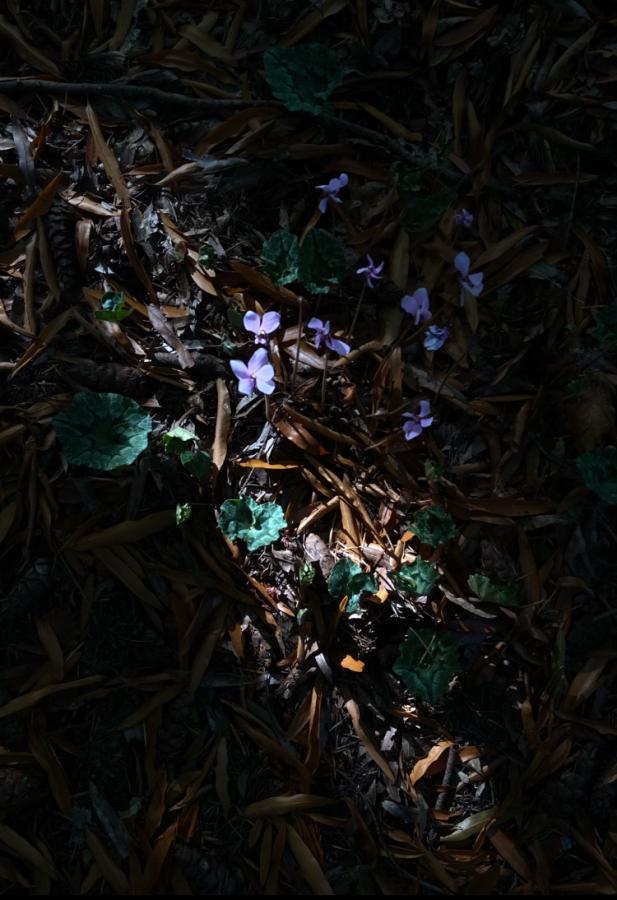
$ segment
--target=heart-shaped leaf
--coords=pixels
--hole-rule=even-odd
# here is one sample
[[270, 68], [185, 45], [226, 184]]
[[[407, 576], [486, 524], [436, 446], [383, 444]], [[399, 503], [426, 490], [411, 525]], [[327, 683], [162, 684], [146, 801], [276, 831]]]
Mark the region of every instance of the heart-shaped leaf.
[[290, 111], [306, 111], [317, 115], [325, 109], [332, 91], [341, 83], [344, 74], [335, 52], [326, 46], [314, 43], [290, 47], [276, 47], [268, 49], [264, 55], [264, 61], [266, 78], [274, 96], [283, 102]]
[[298, 279], [300, 266], [298, 241], [296, 236], [284, 230], [280, 230], [273, 233], [264, 244], [262, 252], [262, 261], [265, 271], [276, 285], [285, 285]]
[[452, 517], [440, 507], [434, 506], [420, 511], [416, 515], [411, 528], [417, 535], [422, 542], [431, 546], [438, 546], [455, 537], [457, 533], [456, 525]]
[[345, 556], [337, 562], [333, 568], [328, 581], [328, 592], [335, 600], [340, 601], [343, 597], [348, 596], [347, 613], [357, 613], [360, 609], [360, 600], [363, 593], [376, 593], [377, 585], [373, 576], [363, 571], [359, 565]]
[[418, 557], [413, 563], [403, 566], [397, 571], [392, 573], [391, 579], [399, 591], [421, 596], [428, 595], [440, 577], [434, 566], [425, 562]]
[[299, 278], [308, 290], [314, 293], [327, 293], [332, 286], [340, 282], [344, 274], [346, 265], [343, 246], [340, 240], [334, 237], [327, 231], [315, 228], [308, 233], [299, 250], [300, 257]]
[[244, 540], [250, 552], [277, 541], [280, 533], [287, 525], [282, 508], [276, 503], [258, 503], [249, 497], [236, 499], [228, 500], [221, 505], [219, 512], [219, 526], [225, 535], [232, 540]]
[[404, 683], [413, 694], [423, 701], [435, 705], [440, 699], [446, 690], [451, 679], [461, 669], [457, 643], [450, 633], [437, 633], [427, 629], [416, 631], [412, 629], [407, 634], [404, 643], [400, 645], [399, 656], [393, 667], [393, 671]]

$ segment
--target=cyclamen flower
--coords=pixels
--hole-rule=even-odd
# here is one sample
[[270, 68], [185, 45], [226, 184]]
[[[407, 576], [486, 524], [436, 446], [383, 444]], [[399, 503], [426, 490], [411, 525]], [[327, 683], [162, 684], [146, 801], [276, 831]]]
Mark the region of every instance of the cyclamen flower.
[[317, 318], [311, 318], [307, 327], [315, 331], [314, 341], [316, 348], [319, 348], [323, 340], [324, 345], [329, 349], [337, 353], [341, 356], [346, 356], [350, 351], [350, 345], [330, 335], [331, 326], [329, 321], [324, 322]]
[[470, 212], [464, 208], [461, 211], [455, 214], [454, 219], [455, 224], [462, 227], [466, 229], [470, 229], [474, 222], [474, 215]]
[[450, 333], [447, 327], [442, 328], [433, 324], [426, 330], [423, 344], [425, 349], [429, 351], [435, 351], [441, 348], [449, 337]]
[[460, 294], [460, 306], [464, 305], [465, 299], [465, 290], [476, 298], [482, 293], [484, 286], [484, 276], [482, 272], [470, 274], [470, 266], [471, 262], [469, 257], [465, 252], [461, 251], [454, 259], [454, 266], [459, 274]]
[[271, 334], [279, 328], [281, 320], [279, 312], [266, 312], [262, 318], [255, 311], [249, 311], [244, 315], [243, 322], [245, 329], [255, 335], [254, 343], [259, 344], [267, 344], [267, 339], [265, 335]]
[[356, 275], [366, 274], [366, 283], [370, 288], [374, 288], [373, 280], [379, 280], [383, 277], [381, 273], [385, 264], [383, 260], [379, 265], [375, 264], [371, 257], [367, 254], [368, 265], [356, 270]]
[[327, 212], [328, 201], [338, 204], [344, 202], [338, 196], [339, 191], [343, 188], [347, 186], [349, 179], [347, 173], [341, 173], [338, 178], [333, 178], [326, 184], [319, 185], [315, 188], [323, 191], [324, 195], [319, 202], [319, 209], [322, 214]]
[[422, 431], [433, 423], [433, 417], [431, 413], [429, 401], [420, 401], [418, 414], [408, 413], [404, 413], [402, 417], [409, 420], [403, 424], [403, 430], [405, 439], [409, 441], [421, 435]]
[[274, 392], [275, 386], [273, 379], [274, 369], [269, 362], [267, 350], [259, 347], [253, 354], [246, 365], [242, 360], [230, 360], [230, 366], [238, 381], [238, 389], [240, 393], [249, 397], [253, 395], [256, 386], [261, 393], [269, 395]]
[[403, 310], [414, 317], [414, 321], [416, 326], [422, 321], [428, 320], [432, 316], [429, 305], [429, 294], [425, 288], [419, 288], [411, 295], [405, 295], [401, 301], [401, 306]]

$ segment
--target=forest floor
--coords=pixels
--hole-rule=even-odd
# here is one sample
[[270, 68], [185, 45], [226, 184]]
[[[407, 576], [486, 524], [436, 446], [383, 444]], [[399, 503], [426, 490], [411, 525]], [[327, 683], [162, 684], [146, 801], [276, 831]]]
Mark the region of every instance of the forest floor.
[[[593, 0], [486, 2], [342, 0], [200, 4], [186, 0], [91, 0], [86, 4], [14, 0], [0, 17], [0, 622], [0, 887], [10, 893], [616, 894], [617, 672], [616, 436], [617, 22], [614, 5]], [[83, 392], [130, 397], [150, 418], [148, 446], [127, 466], [76, 465], [58, 423]], [[324, 73], [334, 56], [343, 71], [322, 111], [291, 110], [276, 82], [300, 76], [263, 65], [268, 48], [302, 48], [320, 44]], [[281, 326], [266, 339], [275, 391], [242, 396], [229, 361], [247, 361], [256, 348], [242, 322], [247, 311], [279, 313]], [[223, 503], [240, 497], [280, 506], [286, 524], [254, 550], [221, 529]], [[340, 254], [309, 259], [311, 278], [285, 277], [294, 247], [269, 264], [264, 246], [279, 231]], [[317, 348], [310, 318], [328, 320], [349, 354]], [[429, 295], [431, 319], [403, 311], [400, 300], [423, 287]], [[205, 464], [200, 474], [185, 465], [166, 434], [180, 426], [180, 448]], [[83, 438], [88, 454], [105, 454], [95, 420]], [[448, 329], [448, 340], [427, 350], [427, 327]], [[409, 440], [403, 413], [417, 414], [430, 410]], [[462, 270], [461, 253], [483, 278], [479, 292]], [[346, 173], [336, 199], [318, 187]], [[367, 255], [385, 267], [368, 284]]]

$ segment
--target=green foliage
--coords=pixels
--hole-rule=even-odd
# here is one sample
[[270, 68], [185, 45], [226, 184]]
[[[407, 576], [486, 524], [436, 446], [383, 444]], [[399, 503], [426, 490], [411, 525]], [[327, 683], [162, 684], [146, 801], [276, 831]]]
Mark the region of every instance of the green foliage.
[[348, 596], [347, 613], [354, 613], [360, 610], [359, 602], [363, 593], [376, 593], [377, 585], [373, 576], [363, 571], [360, 566], [345, 556], [337, 562], [332, 570], [328, 583], [328, 592], [334, 599], [340, 601], [343, 597]]
[[308, 290], [314, 293], [327, 293], [332, 285], [339, 284], [345, 272], [345, 262], [344, 249], [341, 241], [334, 237], [327, 231], [315, 228], [309, 232], [300, 248], [300, 264], [299, 277]]
[[132, 399], [113, 393], [77, 392], [71, 405], [56, 415], [53, 420], [54, 429], [62, 445], [64, 454], [68, 462], [75, 465], [83, 465], [96, 470], [109, 471], [132, 463], [147, 446], [149, 434], [152, 428], [152, 418]]
[[129, 316], [133, 313], [133, 308], [126, 306], [123, 294], [118, 292], [105, 292], [102, 298], [102, 309], [95, 312], [95, 318], [99, 320], [115, 322], [121, 321]]
[[596, 326], [593, 332], [601, 347], [606, 347], [612, 345], [617, 344], [617, 300], [608, 305], [598, 310], [593, 314], [596, 321]]
[[192, 511], [191, 507], [189, 503], [185, 503], [181, 504], [177, 504], [176, 509], [176, 521], [177, 525], [181, 525], [186, 523], [190, 519], [192, 515]]
[[445, 475], [445, 468], [444, 466], [429, 459], [425, 461], [424, 468], [424, 472], [425, 476], [429, 482], [437, 482]]
[[309, 585], [313, 582], [315, 575], [315, 568], [310, 562], [303, 562], [299, 568], [298, 576], [300, 584], [305, 585]]
[[418, 557], [412, 564], [404, 565], [397, 571], [392, 573], [391, 577], [393, 582], [397, 589], [403, 592], [421, 596], [428, 595], [439, 579], [439, 575], [434, 566], [425, 562]]
[[432, 195], [426, 198], [413, 197], [403, 217], [403, 225], [409, 232], [425, 232], [433, 229], [447, 210], [457, 199], [456, 193], [451, 191], [444, 191]]
[[519, 592], [514, 584], [496, 579], [493, 579], [481, 573], [475, 573], [469, 577], [468, 582], [470, 590], [478, 597], [480, 601], [507, 607], [515, 607], [519, 606]]
[[452, 517], [440, 507], [435, 506], [419, 511], [410, 527], [423, 543], [433, 546], [438, 546], [457, 536], [456, 525]]
[[345, 259], [343, 244], [328, 232], [321, 229], [314, 229], [309, 232], [301, 247], [295, 235], [283, 230], [275, 231], [265, 242], [262, 253], [262, 261], [266, 272], [276, 284], [284, 285], [296, 280], [301, 281], [312, 293], [326, 293], [332, 285], [341, 282], [345, 269]]
[[250, 551], [269, 545], [278, 539], [280, 533], [287, 525], [282, 508], [276, 503], [258, 503], [249, 497], [224, 501], [219, 512], [219, 526], [225, 535], [232, 540], [241, 540], [245, 541]]
[[273, 233], [265, 242], [262, 253], [262, 260], [265, 271], [276, 284], [285, 285], [298, 279], [299, 275], [300, 261], [298, 241], [296, 236], [284, 230], [280, 230]]
[[427, 628], [417, 631], [411, 629], [407, 634], [404, 643], [400, 645], [398, 658], [393, 667], [394, 672], [414, 695], [423, 701], [434, 705], [438, 702], [446, 690], [451, 679], [461, 669], [457, 643], [450, 633], [437, 634]]
[[268, 49], [264, 55], [264, 60], [266, 79], [275, 97], [283, 102], [290, 111], [306, 111], [317, 115], [325, 110], [329, 98], [333, 90], [341, 83], [344, 74], [335, 52], [328, 47], [315, 43], [310, 44], [300, 44], [293, 47], [276, 47]]
[[206, 268], [210, 268], [215, 259], [215, 253], [214, 249], [211, 245], [206, 243], [199, 248], [198, 255], [198, 260], [200, 264]]
[[182, 464], [188, 472], [199, 480], [204, 480], [209, 473], [212, 465], [212, 459], [209, 453], [200, 450], [195, 452], [189, 450], [181, 452], [179, 457]]
[[582, 454], [576, 459], [576, 466], [587, 487], [600, 497], [606, 503], [610, 505], [617, 504], [617, 448], [610, 447]]
[[163, 443], [166, 452], [170, 454], [175, 453], [179, 453], [186, 449], [192, 442], [196, 440], [196, 435], [192, 432], [180, 426], [176, 426], [163, 435]]

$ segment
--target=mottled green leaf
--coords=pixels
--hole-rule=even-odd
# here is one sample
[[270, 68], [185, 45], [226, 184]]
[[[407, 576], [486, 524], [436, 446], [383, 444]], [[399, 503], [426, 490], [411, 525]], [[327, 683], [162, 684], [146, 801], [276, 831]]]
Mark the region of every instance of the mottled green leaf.
[[322, 229], [315, 228], [308, 233], [299, 250], [300, 258], [299, 279], [310, 292], [317, 293], [325, 293], [341, 281], [346, 267], [343, 243], [328, 232]]
[[56, 415], [53, 420], [54, 428], [61, 444], [68, 463], [86, 466], [93, 469], [107, 471], [132, 463], [147, 446], [152, 424], [151, 417], [132, 399], [113, 393], [78, 392], [74, 397], [71, 405]]
[[212, 463], [212, 459], [209, 453], [200, 450], [195, 452], [191, 451], [184, 451], [180, 453], [180, 460], [182, 464], [190, 474], [194, 476], [199, 480], [204, 480], [209, 473]]
[[344, 557], [337, 562], [333, 568], [328, 581], [328, 592], [335, 600], [340, 601], [343, 597], [348, 596], [347, 613], [354, 613], [360, 610], [360, 600], [363, 593], [376, 593], [377, 585], [372, 575], [364, 572], [360, 566], [347, 557]]
[[420, 511], [416, 515], [411, 528], [423, 543], [433, 546], [438, 546], [457, 536], [456, 525], [452, 517], [440, 507], [434, 506]]
[[191, 507], [189, 503], [184, 503], [182, 504], [177, 504], [176, 509], [176, 523], [179, 525], [186, 523], [190, 519], [192, 515], [192, 511]]
[[438, 223], [444, 214], [457, 198], [456, 192], [444, 191], [425, 198], [417, 197], [412, 198], [403, 217], [403, 225], [406, 230], [413, 232], [423, 232], [432, 230]]
[[508, 607], [517, 607], [520, 602], [518, 589], [514, 584], [497, 579], [493, 579], [481, 573], [477, 573], [469, 576], [468, 583], [471, 591], [482, 601]]
[[335, 52], [324, 45], [313, 43], [311, 44], [299, 44], [292, 47], [276, 47], [268, 49], [264, 55], [264, 61], [266, 78], [274, 96], [281, 101], [292, 111], [307, 111], [317, 115], [323, 111], [332, 92], [342, 81], [344, 74]]
[[278, 539], [280, 533], [287, 525], [282, 508], [278, 504], [270, 503], [258, 503], [249, 497], [224, 501], [219, 512], [219, 526], [225, 535], [232, 540], [243, 540], [250, 551], [269, 545]]
[[179, 453], [187, 448], [192, 442], [196, 440], [196, 435], [192, 432], [180, 426], [176, 426], [162, 436], [163, 443], [166, 452], [170, 454], [175, 453]]
[[262, 252], [262, 261], [265, 272], [271, 278], [273, 282], [279, 285], [285, 285], [298, 279], [300, 262], [297, 237], [286, 230], [280, 230], [273, 233], [264, 244]]
[[407, 634], [404, 643], [400, 645], [399, 656], [393, 667], [394, 672], [414, 695], [423, 701], [434, 705], [438, 702], [446, 690], [451, 679], [461, 669], [457, 643], [450, 633], [436, 633], [427, 628], [416, 631], [412, 629]]
[[600, 497], [606, 503], [610, 505], [617, 504], [617, 448], [609, 447], [603, 449], [582, 454], [576, 459], [576, 466], [587, 487]]
[[417, 558], [413, 563], [403, 566], [397, 571], [392, 573], [391, 578], [398, 590], [416, 595], [428, 595], [439, 579], [439, 575], [435, 567], [419, 558]]

